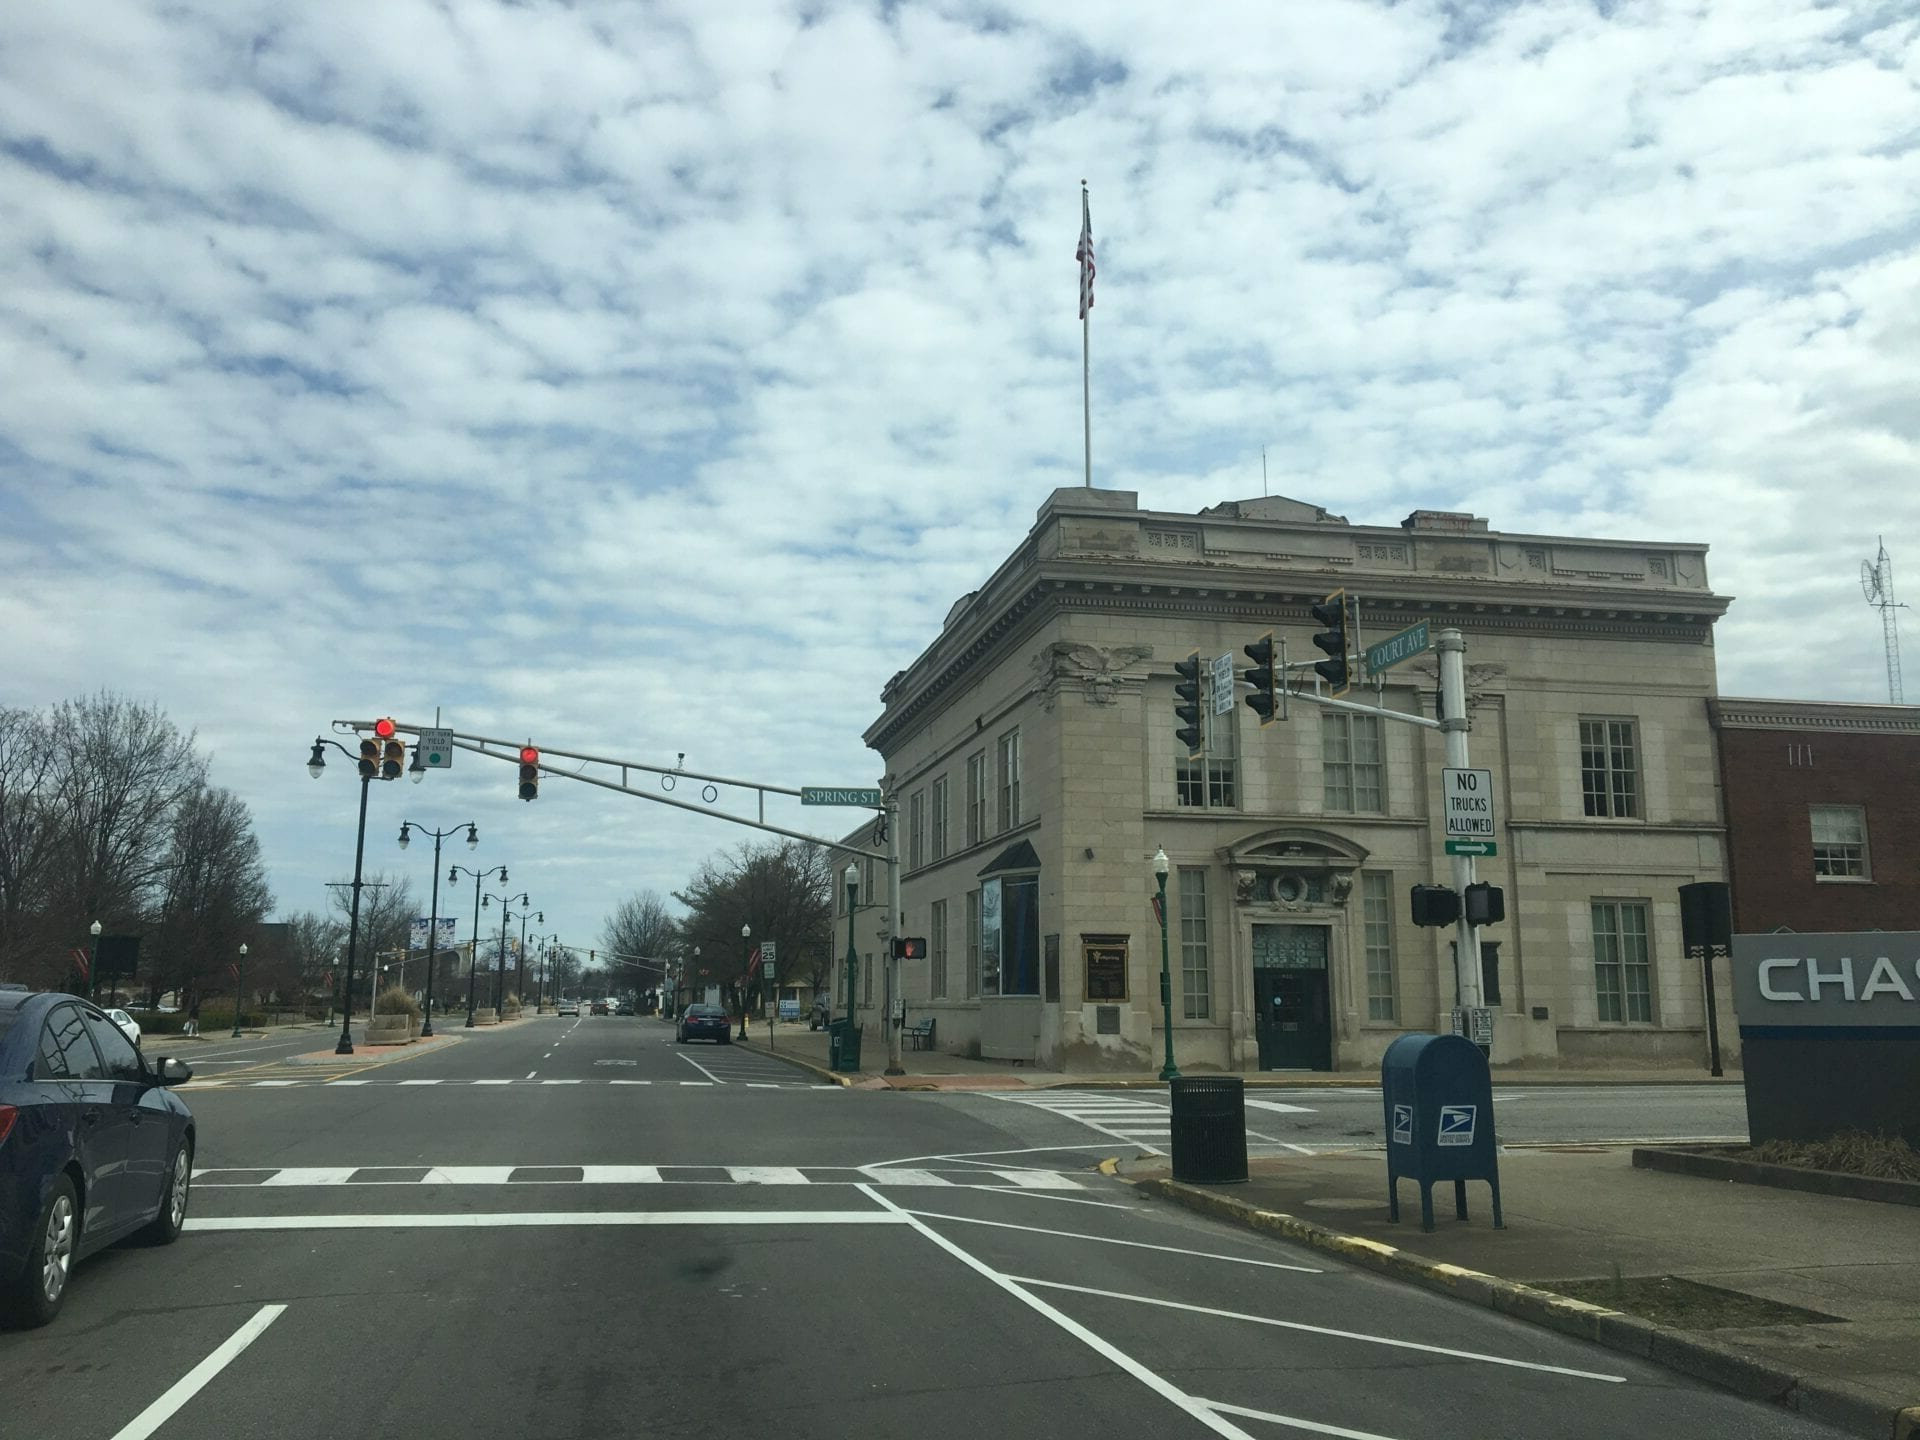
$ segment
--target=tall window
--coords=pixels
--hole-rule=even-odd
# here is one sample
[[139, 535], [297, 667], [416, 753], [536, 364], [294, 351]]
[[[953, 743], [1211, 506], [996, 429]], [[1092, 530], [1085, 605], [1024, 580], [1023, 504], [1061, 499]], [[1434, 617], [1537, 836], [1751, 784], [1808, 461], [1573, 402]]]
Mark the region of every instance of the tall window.
[[1384, 810], [1381, 723], [1378, 717], [1324, 709], [1322, 716], [1324, 807], [1327, 811], [1380, 813]]
[[931, 902], [929, 923], [931, 933], [929, 937], [931, 981], [931, 998], [946, 999], [948, 992], [947, 905], [945, 898]]
[[966, 768], [966, 844], [970, 847], [981, 843], [985, 837], [986, 797], [986, 757], [984, 751], [979, 751], [968, 757]]
[[1188, 1020], [1210, 1019], [1210, 964], [1206, 880], [1207, 870], [1200, 868], [1181, 868], [1178, 872], [1179, 925], [1183, 1015]]
[[1812, 806], [1810, 812], [1815, 876], [1817, 880], [1869, 879], [1869, 875], [1865, 813], [1863, 808], [1851, 806]]
[[1178, 805], [1211, 808], [1233, 808], [1236, 804], [1237, 736], [1237, 708], [1222, 715], [1211, 715], [1211, 674], [1203, 678], [1203, 722], [1207, 740], [1206, 747], [1200, 756], [1191, 758], [1181, 754], [1176, 761], [1176, 796]]
[[1639, 816], [1637, 747], [1634, 721], [1627, 719], [1583, 719], [1579, 722], [1584, 812], [1589, 817], [1629, 818]]
[[1019, 824], [1021, 817], [1021, 767], [1020, 734], [1017, 729], [1001, 736], [998, 743], [999, 760], [998, 831], [1003, 832]]
[[966, 951], [966, 975], [965, 998], [972, 999], [979, 995], [980, 972], [980, 891], [976, 889], [967, 892], [965, 899]]
[[873, 954], [869, 953], [864, 958], [863, 995], [863, 1003], [865, 1007], [871, 1008], [874, 1002], [874, 991], [875, 983], [874, 979], [875, 967]]
[[1396, 984], [1393, 942], [1392, 875], [1384, 872], [1364, 872], [1362, 878], [1363, 914], [1368, 1020], [1391, 1022], [1396, 1019]]
[[948, 779], [943, 775], [934, 780], [931, 789], [931, 860], [938, 861], [946, 857], [948, 844]]
[[1593, 901], [1591, 906], [1598, 1019], [1605, 1023], [1650, 1023], [1652, 1019], [1648, 907], [1644, 901]]
[[924, 865], [926, 860], [926, 796], [924, 790], [913, 792], [909, 798], [909, 826], [908, 869], [917, 869]]

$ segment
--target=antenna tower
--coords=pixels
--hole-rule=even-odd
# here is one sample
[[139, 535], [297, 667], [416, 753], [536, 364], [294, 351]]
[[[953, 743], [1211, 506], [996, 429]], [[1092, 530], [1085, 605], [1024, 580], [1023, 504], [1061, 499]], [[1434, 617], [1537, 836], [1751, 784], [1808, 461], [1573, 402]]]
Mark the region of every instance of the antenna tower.
[[1894, 599], [1891, 563], [1882, 536], [1875, 561], [1861, 563], [1861, 586], [1867, 602], [1880, 611], [1883, 624], [1889, 696], [1889, 703], [1904, 704], [1895, 610], [1906, 607]]

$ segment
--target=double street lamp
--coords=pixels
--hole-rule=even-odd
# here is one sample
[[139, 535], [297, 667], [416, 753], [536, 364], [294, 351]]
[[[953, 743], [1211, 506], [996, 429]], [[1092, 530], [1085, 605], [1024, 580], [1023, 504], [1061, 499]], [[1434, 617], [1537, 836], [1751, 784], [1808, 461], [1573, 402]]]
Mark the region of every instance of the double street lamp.
[[[514, 917], [509, 908], [512, 904], [527, 904], [530, 896], [524, 892], [519, 897], [485, 896], [482, 902], [482, 909], [497, 899], [503, 906], [500, 947], [496, 967], [496, 978], [494, 998], [496, 1017], [503, 1017], [504, 1004], [504, 976], [508, 921]], [[524, 921], [526, 917], [523, 912], [519, 917]]]
[[[462, 874], [471, 875], [475, 881], [475, 896], [472, 926], [470, 932], [470, 953], [468, 999], [466, 1029], [475, 1026], [475, 979], [478, 961], [478, 924], [482, 901], [481, 886], [486, 879], [496, 878], [494, 869], [473, 870], [456, 864], [449, 867], [448, 882], [452, 883]], [[508, 882], [507, 867], [503, 864], [497, 868], [497, 881], [504, 884]]]
[[[437, 957], [437, 897], [441, 844], [444, 839], [456, 833], [460, 827], [456, 826], [445, 830], [430, 830], [420, 825], [424, 833], [434, 839], [433, 881], [427, 942], [427, 978], [425, 1000], [425, 1016], [421, 1032], [421, 1039], [433, 1037], [433, 988]], [[417, 822], [403, 821], [397, 843], [404, 852], [410, 844], [410, 827]], [[473, 822], [466, 822], [466, 843], [470, 851], [478, 847], [477, 828]], [[420, 749], [416, 747], [414, 759], [417, 780], [425, 771], [420, 764]]]

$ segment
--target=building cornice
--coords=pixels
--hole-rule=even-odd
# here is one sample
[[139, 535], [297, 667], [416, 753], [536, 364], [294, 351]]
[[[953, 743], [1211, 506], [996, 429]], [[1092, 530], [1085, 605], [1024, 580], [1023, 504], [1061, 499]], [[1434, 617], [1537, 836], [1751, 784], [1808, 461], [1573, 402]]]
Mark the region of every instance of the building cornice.
[[1708, 700], [1710, 722], [1718, 729], [1731, 729], [1920, 735], [1920, 706], [1826, 701], [1719, 697]]

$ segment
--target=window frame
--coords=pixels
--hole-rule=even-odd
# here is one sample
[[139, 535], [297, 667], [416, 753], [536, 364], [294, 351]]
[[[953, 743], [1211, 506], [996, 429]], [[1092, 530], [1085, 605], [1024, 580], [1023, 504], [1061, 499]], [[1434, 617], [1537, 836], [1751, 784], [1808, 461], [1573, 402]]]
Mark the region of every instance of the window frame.
[[1206, 744], [1198, 757], [1175, 753], [1175, 804], [1183, 808], [1238, 810], [1239, 706], [1221, 715], [1212, 714], [1212, 672], [1203, 672], [1201, 703]]
[[[1657, 1024], [1655, 962], [1653, 943], [1651, 902], [1643, 897], [1591, 897], [1589, 904], [1596, 1023], [1625, 1026]], [[1607, 1014], [1607, 987], [1602, 984], [1602, 967], [1616, 968], [1619, 973], [1612, 998], [1616, 1014]], [[1627, 958], [1627, 940], [1637, 938], [1643, 947], [1643, 958], [1635, 964]], [[1629, 914], [1637, 914], [1641, 928], [1637, 937], [1630, 937], [1624, 918]], [[1637, 997], [1629, 983], [1633, 969], [1643, 972], [1642, 991]], [[1610, 935], [1604, 934], [1599, 921], [1603, 910], [1611, 912], [1614, 927]], [[1603, 957], [1603, 938], [1614, 941], [1615, 958], [1609, 960]], [[1634, 1015], [1636, 997], [1644, 1004], [1645, 1015]]]
[[[1181, 991], [1181, 1019], [1195, 1022], [1211, 1022], [1211, 944], [1208, 866], [1178, 867], [1176, 874], [1175, 897], [1179, 911], [1179, 951]], [[1189, 906], [1193, 891], [1197, 891], [1197, 906]]]
[[[1394, 928], [1393, 873], [1388, 871], [1363, 871], [1361, 878], [1361, 902], [1363, 962], [1368, 1023], [1398, 1024], [1398, 991]], [[1377, 937], [1377, 929], [1384, 929], [1384, 937]], [[1375, 915], [1376, 905], [1384, 913]], [[1377, 964], [1384, 955], [1384, 965]]]
[[1021, 786], [1022, 774], [1021, 731], [1016, 727], [999, 735], [996, 744], [996, 755], [999, 783], [996, 798], [997, 835], [1005, 833], [1021, 824]]
[[980, 913], [980, 891], [977, 887], [967, 891], [965, 898], [966, 952], [966, 1000], [978, 1000], [980, 993], [980, 948], [979, 935]]
[[926, 863], [926, 794], [923, 788], [911, 793], [908, 799], [908, 849], [907, 870], [917, 870]]
[[986, 810], [986, 750], [982, 748], [968, 756], [966, 763], [966, 844], [969, 848], [983, 843], [987, 837], [985, 832]]
[[[1866, 807], [1857, 804], [1810, 804], [1808, 808], [1814, 879], [1817, 884], [1835, 883], [1844, 884], [1872, 883], [1871, 851]], [[1856, 821], [1858, 840], [1821, 838], [1820, 817], [1844, 816]], [[1822, 869], [1823, 865], [1836, 864], [1856, 866], [1858, 868], [1836, 870]], [[1847, 850], [1858, 851], [1855, 855], [1835, 854]]]
[[[1644, 773], [1643, 750], [1639, 742], [1637, 717], [1629, 716], [1584, 715], [1577, 718], [1583, 819], [1643, 820], [1645, 809], [1642, 778]], [[1625, 809], [1622, 809], [1622, 789], [1616, 763], [1623, 747], [1631, 767], [1626, 772]], [[1589, 727], [1599, 727], [1599, 745], [1589, 743]], [[1597, 769], [1588, 764], [1589, 752], [1598, 752], [1601, 763]], [[1620, 730], [1626, 735], [1624, 748], [1620, 743]], [[1600, 777], [1597, 789], [1594, 776]]]
[[[1388, 802], [1385, 729], [1379, 716], [1327, 709], [1321, 712], [1322, 809], [1328, 814], [1386, 815]], [[1371, 772], [1375, 803], [1369, 806], [1360, 805], [1361, 772]], [[1372, 759], [1359, 759], [1356, 729], [1372, 745]], [[1337, 733], [1342, 753], [1336, 758], [1329, 737]]]
[[936, 863], [946, 857], [949, 801], [948, 777], [944, 773], [933, 780], [930, 787], [930, 859]]
[[947, 899], [940, 898], [930, 901], [929, 931], [930, 969], [930, 998], [936, 1000], [948, 999]]

